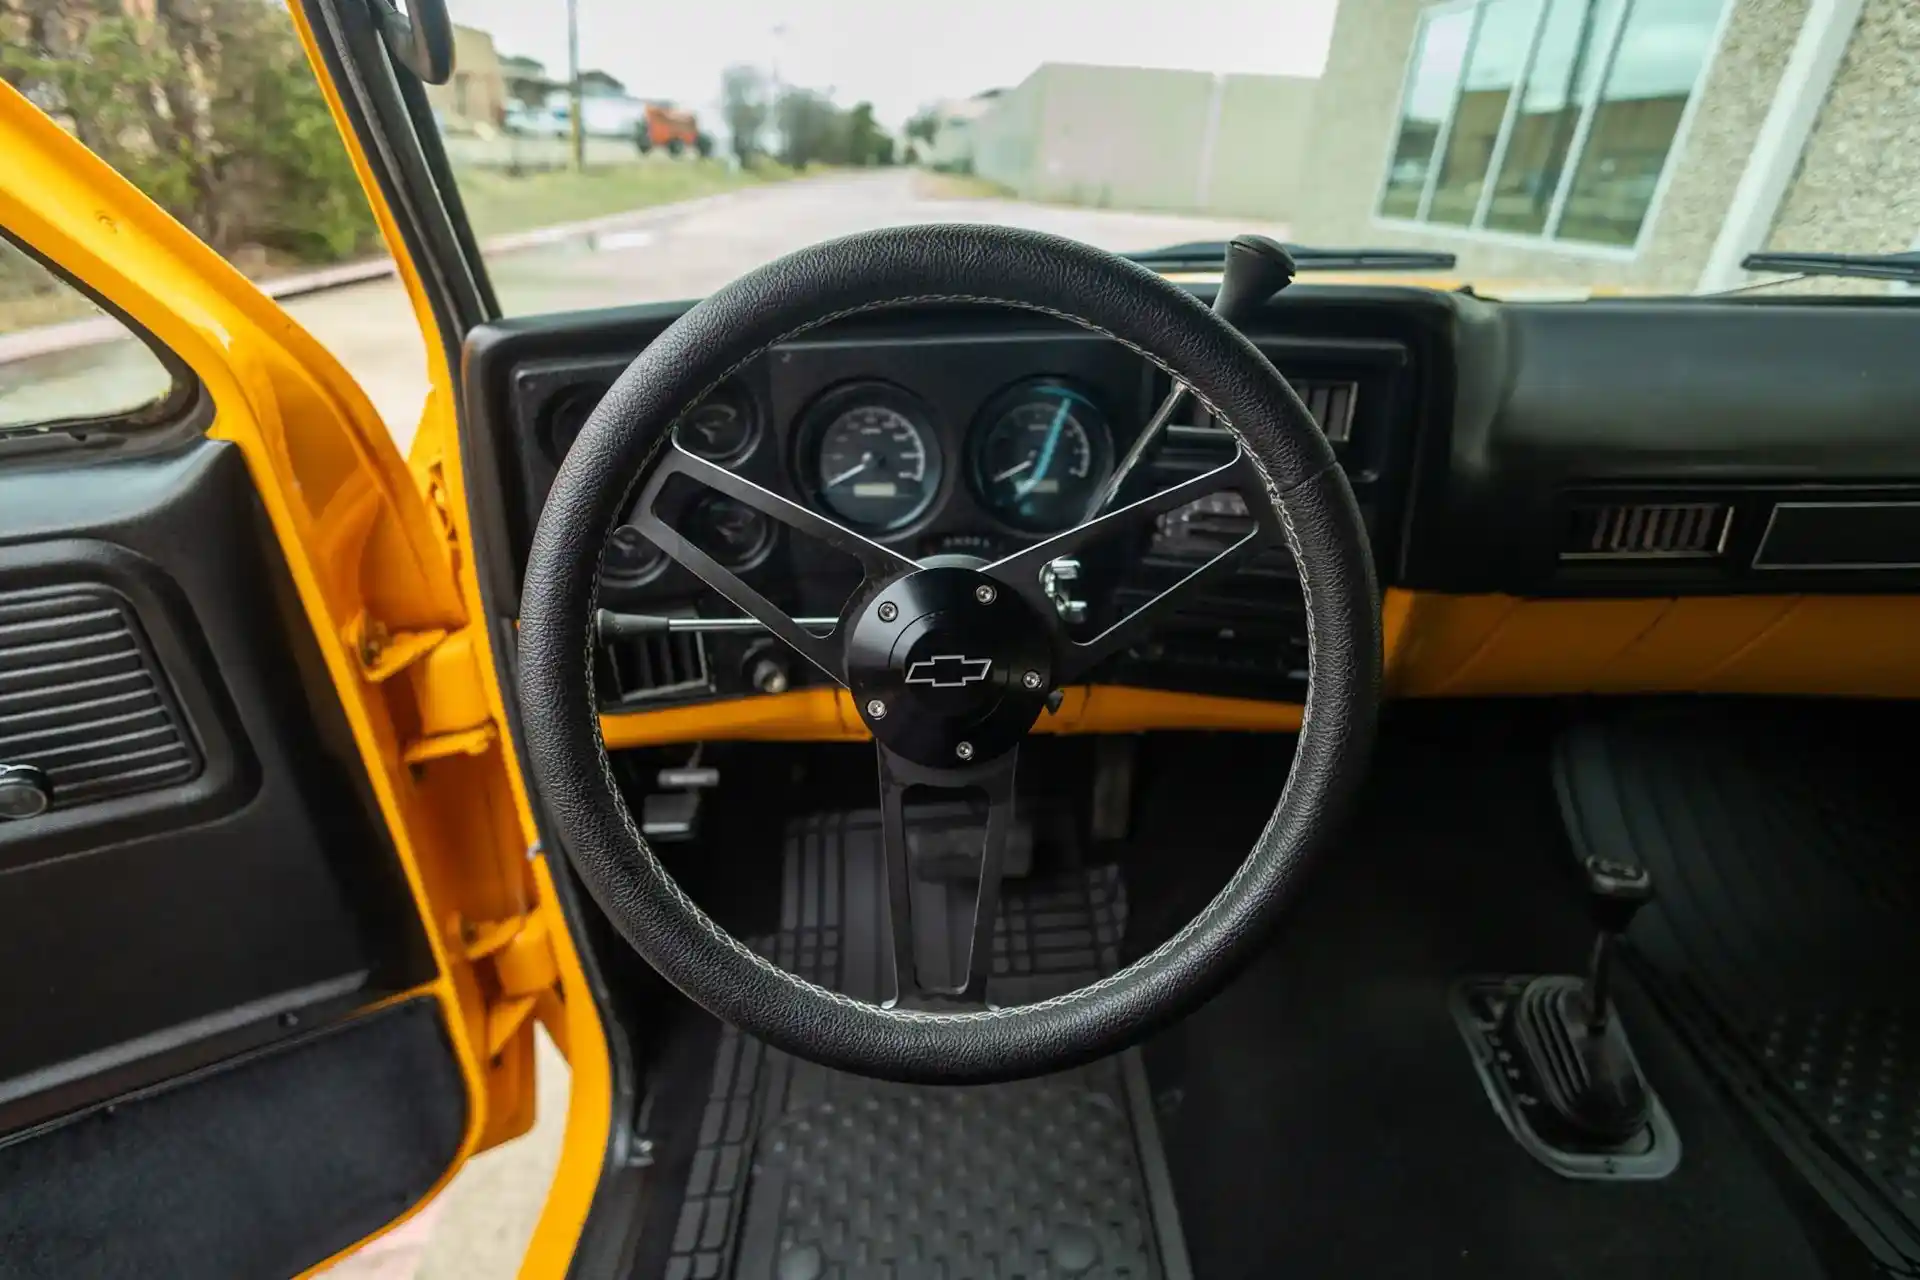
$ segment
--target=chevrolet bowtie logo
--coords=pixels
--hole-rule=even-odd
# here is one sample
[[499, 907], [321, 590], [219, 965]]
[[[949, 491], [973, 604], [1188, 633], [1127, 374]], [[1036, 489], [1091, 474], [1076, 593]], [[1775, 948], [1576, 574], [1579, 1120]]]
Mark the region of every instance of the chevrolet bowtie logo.
[[904, 681], [911, 685], [926, 685], [938, 688], [959, 688], [988, 678], [992, 663], [991, 659], [966, 657], [958, 654], [945, 654], [910, 663]]

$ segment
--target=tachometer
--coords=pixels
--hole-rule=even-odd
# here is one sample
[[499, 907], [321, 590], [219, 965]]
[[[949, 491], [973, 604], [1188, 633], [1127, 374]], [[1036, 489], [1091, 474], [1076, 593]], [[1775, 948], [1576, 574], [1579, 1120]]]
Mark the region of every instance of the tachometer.
[[942, 460], [925, 409], [908, 393], [886, 384], [866, 383], [834, 391], [811, 410], [805, 436], [810, 442], [811, 461], [805, 462], [807, 486], [831, 514], [850, 525], [867, 530], [885, 531], [906, 525], [925, 512], [939, 489]]
[[970, 467], [975, 489], [985, 506], [1009, 525], [1031, 532], [1052, 532], [1072, 525], [1085, 517], [1091, 501], [1112, 468], [1112, 439], [1104, 416], [1088, 396], [1064, 381], [1044, 380], [1020, 383], [995, 398], [981, 414], [970, 448]]

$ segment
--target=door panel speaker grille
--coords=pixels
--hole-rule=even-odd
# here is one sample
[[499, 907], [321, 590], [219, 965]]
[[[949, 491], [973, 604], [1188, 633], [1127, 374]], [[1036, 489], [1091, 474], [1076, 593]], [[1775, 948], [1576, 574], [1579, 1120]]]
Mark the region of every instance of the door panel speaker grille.
[[34, 765], [45, 771], [52, 783], [52, 808], [68, 809], [110, 798], [190, 782], [203, 766], [137, 621], [123, 597], [102, 587], [76, 586], [0, 594], [0, 763]]
[[1560, 558], [1628, 560], [1666, 558], [1714, 558], [1722, 553], [1730, 523], [1730, 506], [1720, 502], [1644, 503], [1579, 503], [1572, 510], [1571, 527]]

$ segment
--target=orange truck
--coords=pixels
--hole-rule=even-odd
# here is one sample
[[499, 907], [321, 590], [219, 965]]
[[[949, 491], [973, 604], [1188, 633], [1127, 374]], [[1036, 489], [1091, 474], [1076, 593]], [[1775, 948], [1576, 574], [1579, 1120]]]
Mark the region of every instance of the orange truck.
[[659, 148], [676, 157], [691, 152], [703, 156], [710, 154], [712, 147], [711, 138], [699, 131], [696, 114], [663, 102], [647, 102], [641, 118], [635, 122], [635, 144], [643, 155]]

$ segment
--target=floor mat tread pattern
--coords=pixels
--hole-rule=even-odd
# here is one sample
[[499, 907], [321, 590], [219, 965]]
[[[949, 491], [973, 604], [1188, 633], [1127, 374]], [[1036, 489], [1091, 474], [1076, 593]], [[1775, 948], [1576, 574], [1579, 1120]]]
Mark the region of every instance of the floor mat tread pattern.
[[1909, 783], [1872, 744], [1887, 740], [1867, 731], [1849, 732], [1845, 713], [1821, 708], [1753, 717], [1717, 708], [1660, 708], [1583, 724], [1563, 736], [1556, 753], [1556, 782], [1575, 853], [1639, 860], [1653, 872], [1657, 900], [1634, 922], [1630, 950], [1671, 1016], [1753, 1108], [1790, 1158], [1810, 1170], [1835, 1207], [1875, 1236], [1881, 1261], [1902, 1271], [1920, 1271], [1920, 983], [1920, 931], [1913, 928], [1913, 907], [1920, 899], [1920, 811]]

